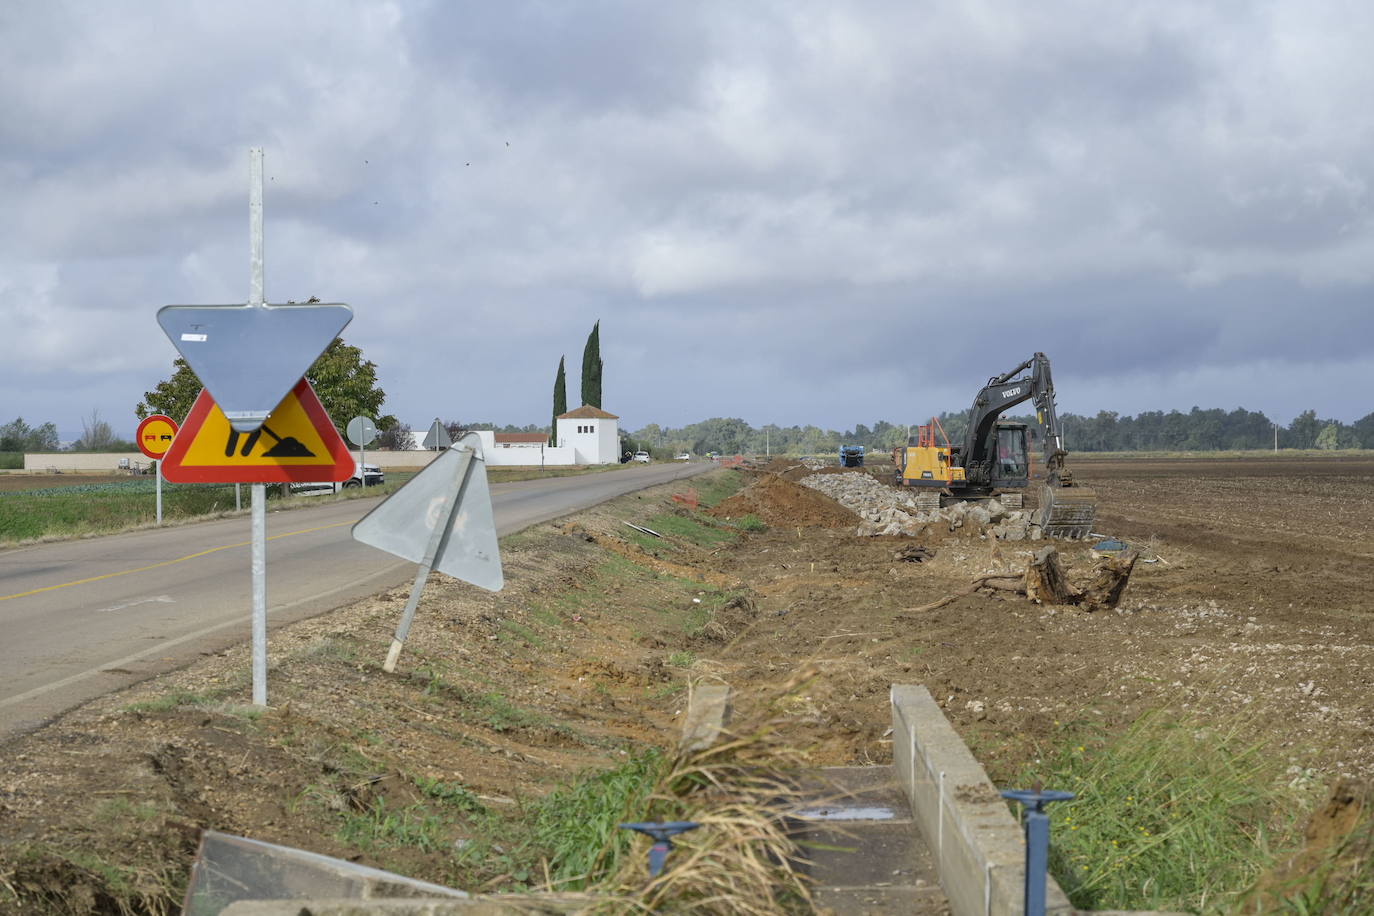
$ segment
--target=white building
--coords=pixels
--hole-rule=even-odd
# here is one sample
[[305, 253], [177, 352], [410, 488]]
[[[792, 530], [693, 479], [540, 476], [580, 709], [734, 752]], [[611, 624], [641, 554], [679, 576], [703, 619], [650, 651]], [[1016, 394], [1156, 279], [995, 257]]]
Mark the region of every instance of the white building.
[[620, 456], [620, 439], [618, 431], [618, 417], [598, 408], [584, 405], [556, 417], [556, 440], [559, 447], [571, 447], [575, 455], [573, 463], [581, 465], [618, 463]]
[[570, 448], [556, 448], [548, 446], [546, 434], [540, 433], [496, 433], [490, 430], [475, 430], [481, 444], [483, 458], [488, 466], [505, 466], [538, 467], [561, 465], [571, 465], [576, 463], [574, 450]]

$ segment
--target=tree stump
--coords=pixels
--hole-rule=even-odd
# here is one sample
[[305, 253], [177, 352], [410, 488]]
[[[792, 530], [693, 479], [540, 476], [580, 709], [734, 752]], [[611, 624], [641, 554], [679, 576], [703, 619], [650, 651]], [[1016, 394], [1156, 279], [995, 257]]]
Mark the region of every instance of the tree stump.
[[1046, 546], [1035, 553], [1025, 572], [1025, 591], [1028, 598], [1042, 604], [1075, 606], [1089, 612], [1115, 608], [1119, 603], [1130, 577], [1138, 554], [1132, 550], [1115, 557], [1106, 558], [1099, 563], [1086, 587], [1080, 590], [1069, 582], [1060, 563], [1056, 547]]
[[1076, 605], [1080, 594], [1068, 581], [1060, 564], [1058, 553], [1054, 546], [1047, 546], [1035, 552], [1025, 572], [1025, 591], [1028, 598], [1037, 603], [1053, 605]]
[[1092, 579], [1083, 590], [1078, 601], [1079, 606], [1090, 612], [1101, 609], [1113, 609], [1118, 605], [1126, 587], [1138, 554], [1133, 551], [1127, 551], [1115, 557], [1106, 558], [1099, 563]]

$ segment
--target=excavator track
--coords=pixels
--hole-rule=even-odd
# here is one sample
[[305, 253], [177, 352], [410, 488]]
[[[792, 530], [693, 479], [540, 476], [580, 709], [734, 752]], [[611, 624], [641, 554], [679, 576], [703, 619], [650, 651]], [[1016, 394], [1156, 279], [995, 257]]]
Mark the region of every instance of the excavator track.
[[942, 496], [940, 491], [937, 490], [933, 491], [923, 491], [912, 494], [912, 498], [918, 511], [924, 512], [937, 511], [941, 508]]
[[1090, 488], [1079, 486], [1066, 487], [1045, 485], [1042, 489], [1040, 502], [1041, 526], [1044, 536], [1057, 538], [1080, 539], [1089, 536], [1095, 517], [1097, 501], [1095, 492]]

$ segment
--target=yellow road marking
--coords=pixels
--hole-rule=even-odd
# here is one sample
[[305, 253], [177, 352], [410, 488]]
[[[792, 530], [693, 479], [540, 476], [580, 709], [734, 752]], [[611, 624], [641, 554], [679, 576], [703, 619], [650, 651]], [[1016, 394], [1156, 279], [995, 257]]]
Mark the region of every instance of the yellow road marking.
[[[181, 557], [149, 565], [38, 588], [0, 597], [0, 601], [8, 600], [131, 574], [147, 571], [183, 562], [205, 556], [222, 550], [248, 546], [252, 541], [243, 541], [216, 547]], [[354, 524], [348, 521], [283, 533], [267, 537], [268, 541]]]

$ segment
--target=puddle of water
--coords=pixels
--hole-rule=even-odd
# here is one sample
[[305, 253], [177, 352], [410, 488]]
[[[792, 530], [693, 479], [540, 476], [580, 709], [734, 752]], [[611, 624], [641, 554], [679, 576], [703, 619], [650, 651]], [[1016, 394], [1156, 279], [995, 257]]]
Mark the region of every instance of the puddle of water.
[[895, 818], [896, 814], [891, 808], [883, 806], [841, 806], [837, 805], [799, 809], [793, 816], [808, 820], [838, 821], [851, 820], [887, 820]]

